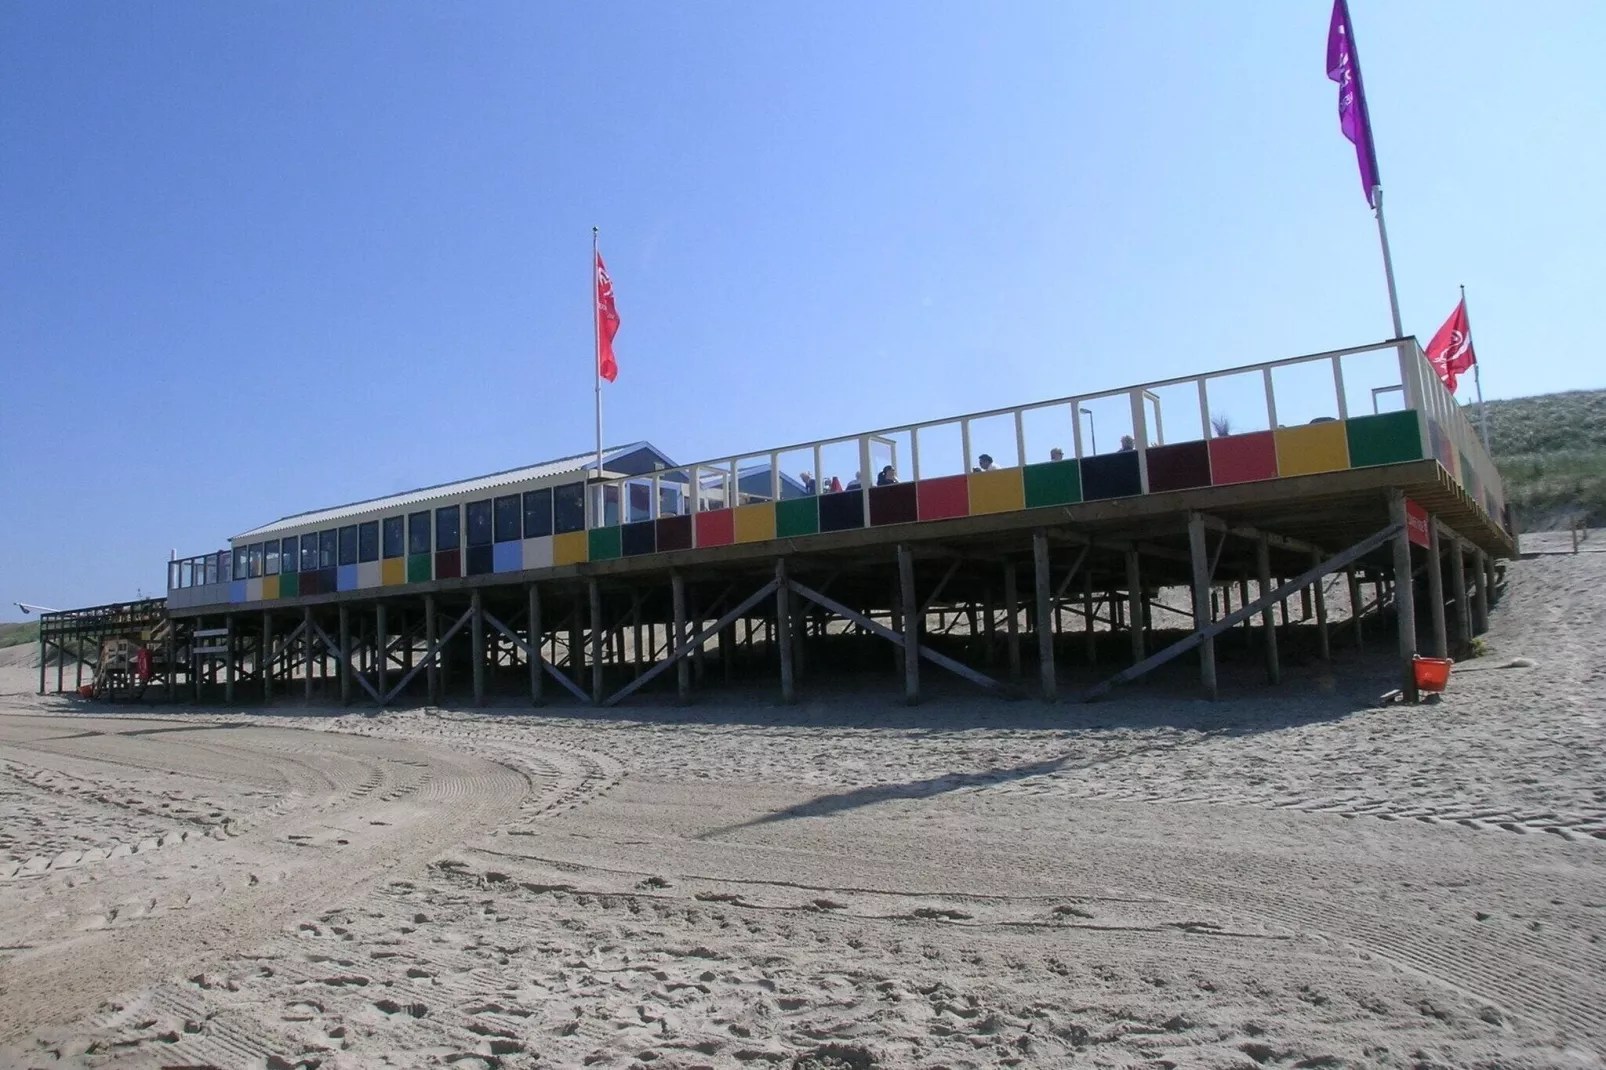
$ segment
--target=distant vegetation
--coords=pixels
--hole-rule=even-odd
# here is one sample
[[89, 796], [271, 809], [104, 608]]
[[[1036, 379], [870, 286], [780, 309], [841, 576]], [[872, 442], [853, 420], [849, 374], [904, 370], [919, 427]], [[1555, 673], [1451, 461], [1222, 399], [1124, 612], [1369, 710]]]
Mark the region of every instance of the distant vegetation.
[[[1564, 529], [1575, 517], [1592, 526], [1606, 526], [1606, 389], [1560, 393], [1488, 402], [1486, 406], [1492, 452], [1523, 530]], [[1475, 405], [1467, 413], [1476, 426]]]
[[0, 623], [0, 648], [33, 643], [37, 642], [39, 625], [37, 621], [18, 623]]

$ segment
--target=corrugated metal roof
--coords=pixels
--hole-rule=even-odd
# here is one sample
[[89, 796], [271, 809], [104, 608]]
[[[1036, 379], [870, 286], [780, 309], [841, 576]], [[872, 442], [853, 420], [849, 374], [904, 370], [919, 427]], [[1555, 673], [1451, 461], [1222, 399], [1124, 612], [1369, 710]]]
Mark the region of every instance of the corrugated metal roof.
[[[229, 542], [264, 538], [278, 532], [312, 526], [320, 526], [362, 514], [401, 508], [440, 498], [492, 489], [567, 473], [592, 470], [596, 465], [595, 451], [578, 454], [460, 481], [421, 488], [393, 495], [287, 516], [232, 537]], [[663, 454], [646, 441], [604, 449], [603, 462], [646, 448]]]

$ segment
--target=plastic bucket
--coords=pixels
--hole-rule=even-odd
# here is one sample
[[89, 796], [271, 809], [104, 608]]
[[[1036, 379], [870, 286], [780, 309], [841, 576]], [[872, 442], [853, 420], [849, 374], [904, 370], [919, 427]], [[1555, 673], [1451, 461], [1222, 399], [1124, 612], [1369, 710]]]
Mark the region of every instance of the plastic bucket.
[[94, 684], [83, 684], [78, 687], [77, 692], [79, 697], [84, 698], [92, 698], [94, 694]]
[[1452, 659], [1416, 656], [1413, 660], [1414, 677], [1417, 688], [1422, 691], [1441, 693], [1446, 687], [1453, 663]]

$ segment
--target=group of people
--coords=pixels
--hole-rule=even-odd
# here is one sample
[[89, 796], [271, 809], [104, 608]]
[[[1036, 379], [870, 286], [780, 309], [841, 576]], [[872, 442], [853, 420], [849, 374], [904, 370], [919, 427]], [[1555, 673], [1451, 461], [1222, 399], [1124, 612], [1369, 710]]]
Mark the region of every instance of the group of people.
[[[830, 478], [823, 493], [835, 493], [862, 489], [862, 473], [855, 473], [854, 477], [845, 487], [835, 475]], [[886, 486], [900, 483], [893, 465], [889, 464], [881, 469], [876, 478], [875, 486]], [[821, 493], [818, 482], [810, 471], [802, 471], [798, 478], [806, 495], [815, 495]], [[982, 453], [977, 457], [977, 465], [971, 470], [977, 473], [1000, 470], [990, 454]], [[1122, 435], [1120, 448], [1121, 452], [1130, 452], [1136, 448], [1132, 435]], [[1048, 456], [1051, 462], [1065, 461], [1065, 453], [1061, 447], [1053, 447]]]

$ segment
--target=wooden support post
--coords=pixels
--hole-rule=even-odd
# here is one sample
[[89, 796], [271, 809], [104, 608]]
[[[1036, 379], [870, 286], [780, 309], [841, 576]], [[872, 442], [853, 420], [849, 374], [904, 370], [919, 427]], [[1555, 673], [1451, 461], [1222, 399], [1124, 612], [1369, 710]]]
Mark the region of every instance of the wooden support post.
[[338, 635], [342, 653], [337, 664], [341, 705], [349, 705], [351, 698], [351, 675], [354, 670], [350, 660], [351, 646], [351, 635], [348, 604], [343, 601], [338, 608]]
[[1415, 701], [1418, 696], [1413, 665], [1413, 660], [1417, 652], [1416, 637], [1416, 622], [1411, 547], [1405, 497], [1397, 488], [1390, 494], [1390, 513], [1392, 522], [1401, 528], [1393, 539], [1393, 563], [1396, 610], [1402, 691], [1408, 699]]
[[[897, 633], [902, 634], [902, 616], [903, 610], [901, 590], [901, 576], [895, 573], [891, 579], [889, 591], [889, 599], [888, 626]], [[904, 667], [903, 649], [901, 645], [893, 644], [894, 667], [896, 675], [902, 675]]]
[[1014, 560], [1006, 560], [1004, 566], [1004, 610], [1006, 617], [1007, 654], [1010, 678], [1012, 682], [1018, 682], [1022, 676], [1019, 625], [1019, 611], [1016, 568]]
[[[671, 575], [673, 627], [673, 639], [670, 645], [671, 654], [678, 652], [688, 640], [686, 597], [684, 578], [680, 573], [674, 571]], [[682, 706], [690, 701], [690, 666], [688, 657], [682, 657], [676, 662], [677, 698]]]
[[591, 692], [593, 703], [600, 704], [604, 697], [603, 686], [603, 642], [605, 630], [600, 582], [593, 576], [588, 581], [589, 618], [591, 627]]
[[[702, 632], [705, 618], [701, 614], [695, 589], [688, 594], [689, 637], [694, 638]], [[694, 679], [698, 685], [702, 685], [706, 679], [705, 642], [697, 642], [694, 646], [691, 654]]]
[[532, 582], [527, 585], [528, 617], [527, 625], [529, 640], [527, 655], [531, 700], [533, 706], [543, 705], [542, 638], [543, 634], [541, 597], [538, 584]]
[[1127, 606], [1128, 610], [1128, 626], [1134, 665], [1145, 658], [1145, 647], [1143, 627], [1143, 605], [1139, 556], [1138, 551], [1133, 548], [1126, 551], [1126, 583], [1128, 590]]
[[476, 588], [471, 595], [471, 615], [470, 625], [473, 701], [476, 706], [483, 706], [485, 702], [485, 676], [486, 654], [484, 617], [482, 593]]
[[[1241, 604], [1245, 606], [1250, 604], [1249, 589], [1249, 582], [1246, 575], [1239, 578], [1239, 589]], [[1252, 647], [1253, 643], [1253, 615], [1245, 618], [1243, 622], [1245, 641], [1245, 645]]]
[[376, 678], [377, 689], [381, 695], [388, 694], [389, 642], [388, 644], [387, 607], [383, 601], [376, 603], [376, 653], [377, 657]]
[[38, 694], [44, 695], [46, 687], [46, 669], [48, 661], [48, 645], [44, 635], [42, 621], [38, 635], [38, 653], [39, 673]]
[[[170, 704], [176, 702], [177, 686], [177, 653], [178, 649], [177, 640], [178, 622], [176, 618], [168, 617], [168, 628], [165, 640], [167, 657], [167, 680], [166, 684], [167, 700]], [[268, 615], [264, 614], [266, 621]]]
[[[1194, 628], [1199, 631], [1212, 623], [1210, 597], [1211, 578], [1204, 517], [1196, 512], [1188, 517], [1188, 527], [1193, 580]], [[1200, 663], [1201, 685], [1207, 697], [1213, 701], [1218, 697], [1217, 676], [1213, 638], [1205, 638], [1200, 644]]]
[[1436, 519], [1430, 516], [1428, 525], [1429, 531], [1428, 561], [1426, 567], [1430, 618], [1433, 636], [1433, 656], [1440, 658], [1448, 658], [1448, 637], [1443, 586], [1443, 565], [1438, 524]]
[[[1325, 577], [1319, 577], [1312, 583], [1314, 610], [1317, 626], [1319, 656], [1323, 662], [1331, 662], [1330, 636], [1325, 595]], [[1313, 550], [1310, 555], [1313, 566], [1321, 563], [1321, 555], [1319, 551]]]
[[1473, 633], [1465, 573], [1465, 561], [1463, 547], [1459, 538], [1452, 534], [1451, 563], [1452, 594], [1456, 607], [1458, 654], [1463, 653], [1470, 647]]
[[1089, 668], [1095, 668], [1097, 664], [1097, 640], [1092, 571], [1090, 567], [1084, 574], [1083, 583], [1083, 607], [1085, 656]]
[[[1055, 609], [1051, 582], [1049, 546], [1047, 533], [1041, 529], [1033, 532], [1035, 616], [1040, 668], [1040, 686], [1044, 701], [1053, 702], [1057, 696], [1057, 678], [1055, 656]], [[909, 649], [915, 649], [912, 640]]]
[[1356, 645], [1358, 650], [1364, 649], [1362, 626], [1363, 600], [1360, 581], [1355, 568], [1352, 564], [1345, 570], [1347, 580], [1351, 614], [1351, 621], [1354, 630]]
[[[1261, 615], [1264, 639], [1268, 682], [1274, 684], [1280, 683], [1280, 663], [1278, 649], [1278, 638], [1274, 618], [1275, 602], [1268, 604]], [[1265, 534], [1261, 534], [1256, 541], [1257, 566], [1260, 598], [1264, 598], [1272, 590], [1269, 557], [1269, 542]]]
[[[265, 610], [262, 615], [258, 661], [258, 669], [261, 680], [262, 699], [266, 702], [271, 698], [271, 682], [273, 674], [272, 641], [272, 614]], [[169, 621], [169, 648], [171, 651], [171, 630], [174, 624]], [[171, 657], [168, 664], [171, 670]]]
[[426, 594], [424, 598], [425, 608], [425, 644], [427, 697], [430, 704], [439, 704], [441, 695], [440, 656], [430, 657], [429, 652], [437, 646], [438, 622], [435, 600], [433, 594]]
[[1475, 610], [1477, 617], [1477, 627], [1480, 634], [1487, 631], [1490, 626], [1490, 615], [1493, 599], [1493, 572], [1489, 556], [1482, 548], [1474, 548], [1474, 575], [1476, 599]]
[[311, 606], [304, 607], [302, 643], [304, 652], [303, 664], [304, 674], [304, 697], [309, 703], [313, 697], [313, 685], [312, 658], [314, 635]]
[[233, 614], [226, 614], [225, 619], [225, 702], [232, 705], [235, 701], [237, 638], [234, 623], [235, 619]]
[[785, 558], [777, 558], [775, 566], [777, 643], [779, 651], [782, 703], [791, 705], [796, 699], [794, 672], [794, 653], [791, 635], [793, 621]]
[[983, 642], [983, 663], [989, 670], [994, 666], [996, 637], [994, 618], [994, 604], [992, 600], [992, 589], [988, 586], [984, 586], [982, 610], [983, 616], [982, 628]]
[[908, 544], [900, 544], [897, 549], [900, 601], [903, 615], [902, 626], [903, 646], [901, 650], [904, 681], [904, 696], [906, 704], [913, 705], [919, 702], [919, 662], [920, 624], [921, 618], [920, 605], [915, 596], [915, 581], [912, 553]]

